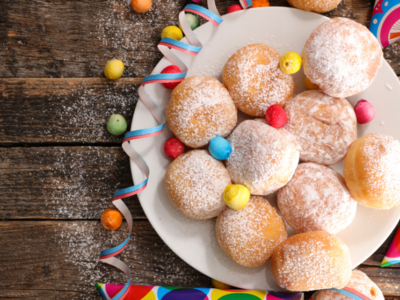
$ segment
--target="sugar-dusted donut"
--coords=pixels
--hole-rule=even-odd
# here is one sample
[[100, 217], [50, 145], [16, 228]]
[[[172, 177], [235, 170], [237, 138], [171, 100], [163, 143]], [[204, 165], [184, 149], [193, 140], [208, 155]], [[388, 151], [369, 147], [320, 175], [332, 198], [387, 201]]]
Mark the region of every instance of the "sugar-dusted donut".
[[[372, 300], [385, 300], [381, 290], [379, 288], [366, 274], [358, 270], [353, 270], [350, 281], [347, 286], [347, 287], [352, 289], [365, 296]], [[331, 290], [322, 290], [324, 291], [319, 291], [313, 294], [312, 299], [315, 300], [349, 300], [354, 299], [349, 297], [342, 293]]]
[[339, 238], [326, 232], [317, 231], [299, 234], [289, 238], [276, 247], [271, 257], [271, 270], [277, 282], [281, 287], [291, 291], [304, 291], [333, 288], [342, 288], [346, 286], [350, 280], [352, 268], [349, 249]]
[[344, 176], [348, 187], [355, 200], [365, 206], [380, 209], [389, 209], [397, 206], [400, 202], [400, 142], [392, 137], [380, 134], [370, 133], [352, 143], [344, 162]]
[[224, 66], [222, 74], [223, 82], [229, 91], [238, 109], [249, 115], [253, 116], [264, 117], [269, 106], [276, 104], [284, 107], [286, 103], [293, 95], [295, 86], [293, 78], [281, 71], [279, 66], [280, 54], [273, 48], [264, 44], [251, 44], [238, 50], [232, 55]]
[[297, 233], [301, 233], [315, 231], [325, 231], [332, 234], [335, 234], [347, 227], [353, 220], [356, 214], [357, 202], [352, 198], [342, 175], [328, 167], [312, 163], [302, 163], [297, 168], [292, 178], [287, 185], [278, 190], [278, 204], [280, 211], [287, 222]]
[[181, 212], [190, 217], [196, 219], [206, 219], [216, 217], [223, 211], [226, 206], [223, 199], [224, 188], [231, 183], [230, 177], [223, 163], [215, 159], [205, 150], [192, 150], [177, 157], [167, 169], [165, 176], [165, 187], [168, 195], [171, 201]]
[[334, 98], [323, 93], [320, 91], [312, 90], [303, 92], [290, 100], [287, 104], [285, 109], [287, 113], [288, 120], [284, 128], [293, 134], [302, 148], [300, 152], [300, 160], [308, 162], [313, 162], [326, 165], [334, 164], [342, 160], [345, 156], [352, 142], [356, 140], [357, 136], [357, 122], [354, 110], [347, 100], [342, 98]]
[[287, 238], [287, 233], [284, 221], [275, 209], [263, 198], [256, 196], [251, 196], [249, 202], [245, 208], [237, 211], [227, 207], [218, 217], [216, 224], [216, 233], [218, 242], [223, 251], [237, 263], [249, 267], [257, 267], [266, 263], [276, 246], [277, 246]]
[[284, 129], [276, 129], [266, 124], [265, 120], [246, 120], [236, 127], [228, 139], [231, 145], [233, 150], [227, 161], [227, 168], [234, 183], [241, 184], [247, 187], [252, 195], [266, 195], [275, 191], [287, 183], [292, 176], [297, 166], [299, 159], [299, 147], [294, 138]]
[[321, 13], [330, 11], [336, 8], [341, 1], [342, 0], [288, 0], [288, 3], [293, 7], [307, 11], [311, 11]]
[[335, 97], [348, 97], [361, 92], [368, 87], [376, 75], [378, 69], [381, 65], [382, 61], [382, 50], [375, 36], [364, 26], [354, 21], [344, 18], [334, 18], [323, 23], [314, 31], [306, 42], [302, 52], [304, 72], [307, 77], [326, 94]]
[[178, 85], [173, 91], [166, 108], [166, 122], [171, 131], [186, 145], [193, 148], [198, 148], [207, 145], [214, 137], [218, 136], [225, 137], [230, 133], [236, 124], [237, 120], [237, 110], [234, 103], [231, 98], [227, 89], [217, 80], [211, 77], [203, 76], [195, 76], [187, 78]]

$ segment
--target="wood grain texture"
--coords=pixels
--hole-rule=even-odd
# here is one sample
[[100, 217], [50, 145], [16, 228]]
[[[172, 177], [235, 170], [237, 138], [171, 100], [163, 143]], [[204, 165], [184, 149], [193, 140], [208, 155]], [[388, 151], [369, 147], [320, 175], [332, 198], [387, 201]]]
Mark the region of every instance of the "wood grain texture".
[[[103, 70], [105, 63], [112, 58], [118, 58], [124, 61], [126, 66], [125, 77], [143, 77], [149, 74], [161, 57], [156, 47], [160, 39], [160, 34], [163, 28], [168, 25], [176, 25], [179, 11], [183, 8], [185, 1], [181, 0], [154, 0], [152, 9], [148, 13], [142, 14], [136, 14], [124, 0], [2, 0], [0, 14], [0, 77], [26, 78], [77, 77], [104, 77]], [[339, 16], [353, 19], [369, 27], [374, 0], [343, 0], [336, 9], [326, 14], [329, 18]], [[400, 43], [398, 42], [384, 50], [385, 56], [397, 74], [400, 75], [400, 59], [398, 53], [400, 49]], [[221, 13], [225, 13], [227, 8], [237, 0], [218, 0], [217, 5]], [[285, 0], [271, 0], [271, 6], [288, 6]]]
[[[0, 220], [7, 219], [99, 219], [104, 209], [113, 207], [112, 198], [115, 191], [133, 185], [132, 179], [130, 174], [129, 159], [120, 147], [14, 147], [12, 148], [0, 148], [0, 189], [1, 193], [0, 210]], [[144, 219], [145, 216], [136, 196], [132, 196], [125, 201], [131, 212], [134, 219]]]

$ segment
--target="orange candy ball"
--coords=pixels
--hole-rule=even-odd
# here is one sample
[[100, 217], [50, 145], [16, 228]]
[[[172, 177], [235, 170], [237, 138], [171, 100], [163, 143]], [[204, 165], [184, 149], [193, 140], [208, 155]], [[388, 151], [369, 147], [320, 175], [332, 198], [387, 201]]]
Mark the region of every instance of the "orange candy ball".
[[313, 83], [312, 83], [308, 77], [305, 77], [305, 85], [308, 90], [318, 90], [319, 88]]
[[115, 230], [119, 228], [122, 222], [122, 215], [118, 210], [114, 209], [105, 209], [101, 216], [101, 223], [103, 226], [104, 227], [109, 230]]
[[152, 6], [152, 1], [150, 0], [131, 0], [131, 5], [134, 10], [138, 13], [142, 13], [146, 12], [150, 10]]
[[270, 6], [270, 4], [268, 0], [252, 0], [253, 4], [252, 6], [253, 8], [258, 7], [266, 7]]

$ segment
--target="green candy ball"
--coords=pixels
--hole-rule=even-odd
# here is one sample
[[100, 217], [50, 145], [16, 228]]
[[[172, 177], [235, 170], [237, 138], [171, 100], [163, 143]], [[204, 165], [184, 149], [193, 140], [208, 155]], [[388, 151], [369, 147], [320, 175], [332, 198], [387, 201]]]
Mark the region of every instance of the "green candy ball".
[[118, 114], [114, 114], [110, 116], [110, 117], [107, 124], [107, 128], [108, 132], [112, 134], [117, 136], [123, 134], [127, 129], [127, 124], [126, 120], [122, 115]]
[[[198, 19], [195, 15], [187, 13], [186, 15], [185, 13], [186, 19], [192, 30], [196, 29], [199, 25], [199, 23]], [[182, 30], [180, 23], [179, 24], [179, 28]]]

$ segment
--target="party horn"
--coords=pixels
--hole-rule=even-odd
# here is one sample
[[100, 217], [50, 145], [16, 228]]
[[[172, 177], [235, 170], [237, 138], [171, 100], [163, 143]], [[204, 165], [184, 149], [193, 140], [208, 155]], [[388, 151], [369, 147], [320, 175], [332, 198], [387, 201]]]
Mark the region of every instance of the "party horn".
[[[125, 300], [194, 300], [217, 300], [221, 299], [226, 300], [233, 300], [237, 299], [250, 300], [304, 300], [304, 293], [273, 292], [254, 290], [224, 289], [202, 288], [169, 287], [157, 286], [143, 286], [131, 285], [127, 294]], [[97, 288], [105, 299], [109, 300], [122, 290], [125, 285], [108, 284], [96, 283]]]
[[385, 48], [399, 39], [400, 39], [400, 0], [377, 0], [373, 10], [370, 27], [370, 30], [377, 38], [382, 47]]
[[385, 267], [399, 263], [400, 263], [400, 227], [399, 227], [391, 244], [381, 264], [381, 267]]

